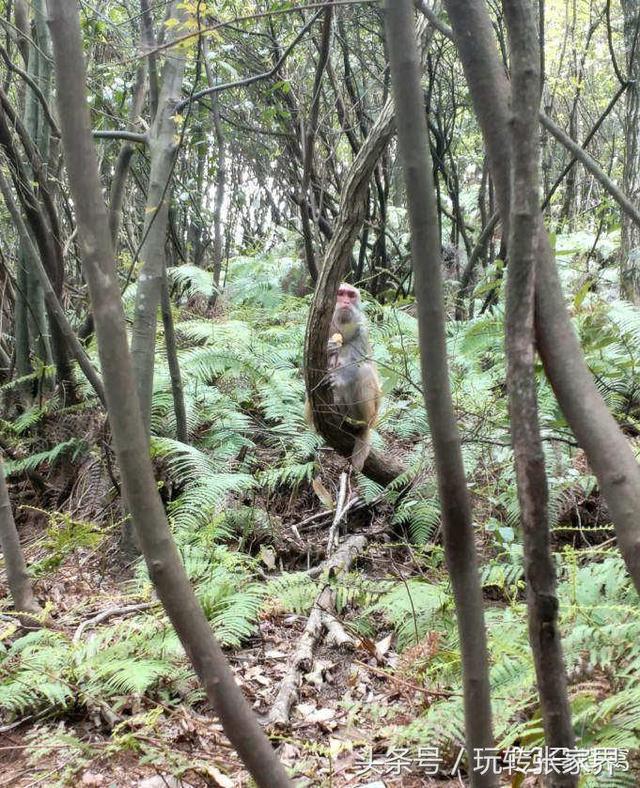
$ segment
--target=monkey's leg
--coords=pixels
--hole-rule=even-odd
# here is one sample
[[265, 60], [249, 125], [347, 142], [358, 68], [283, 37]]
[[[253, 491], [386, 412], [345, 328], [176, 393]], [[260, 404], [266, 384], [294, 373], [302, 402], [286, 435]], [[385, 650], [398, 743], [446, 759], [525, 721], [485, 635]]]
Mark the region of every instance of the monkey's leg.
[[356, 471], [362, 471], [365, 462], [370, 450], [370, 431], [368, 428], [363, 431], [359, 432], [354, 435], [354, 447], [351, 456], [351, 464]]

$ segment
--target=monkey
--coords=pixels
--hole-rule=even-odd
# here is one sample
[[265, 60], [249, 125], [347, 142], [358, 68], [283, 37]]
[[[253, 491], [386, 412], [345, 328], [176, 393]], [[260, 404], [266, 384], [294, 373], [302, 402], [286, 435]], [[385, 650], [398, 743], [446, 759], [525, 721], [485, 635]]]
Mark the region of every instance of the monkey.
[[343, 282], [339, 287], [330, 329], [330, 337], [328, 343], [328, 374], [333, 393], [334, 404], [344, 423], [348, 424], [354, 436], [354, 446], [351, 456], [351, 465], [360, 472], [370, 451], [370, 429], [376, 423], [381, 397], [381, 388], [375, 364], [371, 359], [371, 349], [365, 320], [362, 313], [359, 289]]

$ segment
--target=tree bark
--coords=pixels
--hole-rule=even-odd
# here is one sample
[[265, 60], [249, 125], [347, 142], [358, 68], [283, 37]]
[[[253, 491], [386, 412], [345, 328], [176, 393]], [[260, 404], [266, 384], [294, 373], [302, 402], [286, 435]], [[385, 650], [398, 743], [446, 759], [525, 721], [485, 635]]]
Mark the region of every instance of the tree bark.
[[[223, 250], [222, 206], [224, 201], [227, 177], [226, 152], [226, 143], [220, 115], [219, 98], [218, 93], [212, 93], [211, 98], [211, 110], [217, 149], [216, 183], [213, 210], [213, 234], [212, 257], [213, 289], [209, 300], [209, 306], [213, 308], [220, 292], [220, 284], [222, 268]], [[203, 38], [203, 55], [207, 80], [210, 87], [215, 86], [215, 78], [207, 56], [208, 48], [207, 38]]]
[[161, 306], [166, 353], [170, 376], [176, 426], [176, 438], [183, 443], [188, 443], [188, 430], [181, 373], [177, 353], [177, 344], [174, 326], [167, 276], [165, 267], [162, 285]]
[[[28, 303], [28, 320], [30, 339], [30, 350], [34, 351], [42, 363], [49, 365], [52, 361], [51, 339], [46, 316], [43, 292], [37, 277], [28, 262], [28, 256], [21, 242], [19, 266], [26, 271], [22, 281], [26, 287], [26, 299]], [[27, 73], [40, 89], [44, 88], [44, 95], [48, 95], [50, 84], [50, 64], [45, 62], [48, 40], [46, 33], [42, 37], [42, 26], [39, 18], [42, 12], [42, 4], [36, 0], [32, 5], [34, 21], [31, 43], [29, 45], [29, 56]], [[43, 162], [47, 161], [41, 154], [48, 150], [48, 123], [46, 129], [39, 128], [43, 121], [40, 103], [33, 89], [26, 85], [23, 121], [25, 130]], [[32, 173], [28, 173], [33, 179]]]
[[106, 402], [103, 384], [69, 322], [59, 301], [28, 231], [13, 197], [9, 184], [0, 171], [0, 189], [19, 236], [25, 261], [36, 277], [40, 287], [51, 318], [55, 322], [59, 332], [70, 349], [84, 374], [96, 393], [102, 404], [106, 406]]
[[191, 588], [172, 537], [156, 485], [148, 452], [148, 434], [144, 425], [138, 400], [131, 356], [128, 350], [126, 330], [109, 229], [107, 210], [103, 200], [91, 130], [86, 91], [86, 69], [83, 57], [78, 5], [73, 0], [49, 0], [48, 5], [58, 89], [57, 98], [65, 158], [76, 214], [82, 261], [94, 311], [99, 350], [105, 382], [109, 419], [127, 500], [150, 574], [159, 597], [232, 743], [258, 785], [273, 788], [289, 786], [290, 782], [243, 696]]
[[15, 523], [10, 502], [2, 461], [0, 461], [0, 545], [2, 549], [9, 587], [16, 611], [34, 614], [43, 612], [34, 595], [24, 556]]
[[[142, 265], [138, 279], [132, 333], [131, 348], [143, 421], [148, 432], [151, 407], [156, 344], [157, 312], [161, 297], [162, 281], [165, 262], [165, 247], [171, 191], [170, 184], [176, 155], [179, 132], [175, 118], [183, 80], [185, 64], [185, 50], [178, 47], [171, 50], [163, 70], [158, 109], [149, 140], [151, 168], [145, 213], [145, 222], [140, 252]], [[174, 1], [170, 18], [180, 21], [185, 19], [185, 10]]]
[[[320, 435], [342, 456], [351, 457], [354, 440], [337, 415], [327, 377], [327, 344], [330, 324], [339, 284], [344, 278], [352, 257], [353, 246], [360, 232], [366, 213], [369, 196], [369, 186], [375, 169], [393, 134], [395, 122], [393, 102], [388, 98], [375, 122], [368, 130], [367, 135], [351, 165], [343, 184], [340, 204], [333, 231], [318, 278], [307, 322], [304, 369], [306, 389], [314, 424]], [[380, 484], [387, 485], [407, 469], [393, 457], [371, 450], [365, 462], [363, 473]], [[418, 25], [418, 36], [423, 37], [427, 29], [426, 21]], [[427, 51], [431, 39], [427, 33], [423, 52]]]
[[318, 124], [322, 81], [323, 76], [329, 57], [333, 11], [330, 5], [323, 12], [323, 26], [313, 87], [312, 98], [307, 127], [304, 134], [303, 155], [303, 170], [300, 195], [302, 199], [299, 203], [307, 268], [312, 281], [317, 282], [318, 273], [314, 247], [312, 202], [313, 196], [309, 191], [313, 169], [314, 147]]
[[482, 593], [478, 570], [471, 510], [450, 386], [446, 346], [445, 317], [442, 290], [440, 242], [433, 173], [419, 72], [419, 62], [411, 0], [387, 0], [385, 21], [396, 113], [399, 149], [407, 195], [418, 320], [423, 389], [433, 443], [442, 513], [445, 554], [455, 597], [463, 665], [466, 740], [472, 787], [497, 786], [497, 777], [473, 769], [473, 754], [479, 750], [487, 751], [494, 746], [491, 718], [489, 671]]
[[[640, 0], [620, 0], [624, 19], [624, 39], [626, 59], [628, 87], [625, 95], [624, 133], [625, 139], [624, 164], [622, 190], [635, 206], [640, 202]], [[620, 255], [620, 283], [622, 297], [640, 306], [640, 227], [623, 213]]]
[[[549, 239], [540, 222], [536, 279], [535, 326], [539, 352], [547, 375], [562, 409], [597, 478], [615, 527], [620, 549], [636, 589], [640, 590], [640, 468], [627, 441], [606, 406], [585, 363], [578, 340], [568, 314]], [[445, 0], [475, 111], [482, 131], [504, 228], [508, 229], [510, 206], [510, 179], [511, 145], [509, 131], [509, 86], [496, 47], [494, 33], [485, 3], [481, 2], [468, 3], [461, 0]]]
[[[126, 183], [136, 145], [135, 143], [126, 140], [120, 150], [116, 162], [110, 192], [109, 215], [110, 232], [114, 249], [117, 253], [117, 243]], [[136, 81], [133, 92], [128, 118], [130, 124], [135, 124], [142, 110], [146, 91], [145, 86], [146, 71], [143, 65], [139, 65], [136, 75]]]
[[[341, 455], [351, 457], [355, 439], [346, 430], [333, 404], [333, 399], [327, 378], [327, 339], [338, 287], [344, 277], [351, 259], [353, 247], [361, 228], [365, 213], [369, 185], [373, 171], [394, 130], [394, 114], [392, 101], [388, 99], [353, 162], [345, 180], [337, 219], [318, 279], [308, 319], [305, 343], [305, 382], [314, 424], [320, 435]], [[388, 484], [405, 470], [398, 462], [370, 450], [362, 472], [381, 484]]]
[[[511, 78], [513, 119], [511, 125], [513, 146], [510, 227], [505, 326], [507, 362], [507, 381], [512, 440], [523, 534], [529, 620], [529, 636], [534, 659], [547, 746], [556, 748], [574, 748], [575, 744], [558, 621], [555, 569], [549, 542], [548, 492], [544, 453], [539, 427], [534, 358], [534, 283], [539, 233], [538, 111], [540, 95], [540, 57], [535, 16], [528, 0], [503, 0], [510, 42]], [[578, 777], [570, 774], [551, 774], [547, 779], [550, 788], [578, 785]]]
[[[31, 46], [31, 58], [35, 60], [36, 82], [46, 103], [50, 101], [52, 71], [50, 38], [46, 23], [45, 0], [35, 0], [32, 4], [34, 19], [34, 30], [35, 46]], [[70, 349], [56, 319], [47, 307], [47, 322], [50, 333], [51, 354], [56, 368], [58, 382], [63, 391], [65, 400], [70, 404], [77, 402], [76, 386], [70, 361]], [[42, 182], [48, 186], [48, 166], [51, 129], [42, 104], [34, 91], [27, 89], [34, 116], [33, 141], [40, 158], [42, 169]], [[58, 300], [62, 297], [64, 282], [64, 263], [62, 257], [60, 230], [53, 200], [49, 204], [49, 223], [56, 251], [55, 266], [50, 273], [54, 293]], [[37, 286], [35, 292], [40, 288], [40, 278], [38, 272], [30, 271], [30, 277]]]
[[[44, 165], [35, 144], [37, 138], [35, 128], [30, 133], [3, 91], [0, 87], [0, 146], [4, 151], [10, 166], [11, 176], [27, 223], [57, 297], [62, 297], [64, 275], [60, 242], [60, 230], [52, 197], [49, 191]], [[16, 318], [17, 341], [21, 349], [21, 357], [31, 347], [30, 328], [25, 312], [35, 318], [34, 330], [45, 335], [49, 323], [44, 317], [42, 295], [35, 274], [28, 269], [23, 255], [18, 267], [17, 281], [20, 297], [24, 301], [24, 311], [19, 302]], [[76, 402], [76, 397], [68, 349], [51, 316], [49, 316], [53, 343], [53, 354], [59, 381], [64, 389], [67, 401]], [[26, 154], [26, 163], [22, 158], [14, 132], [15, 130]], [[17, 366], [19, 370], [30, 369], [30, 365], [23, 368], [21, 361]], [[47, 348], [45, 356], [50, 359], [51, 353]]]

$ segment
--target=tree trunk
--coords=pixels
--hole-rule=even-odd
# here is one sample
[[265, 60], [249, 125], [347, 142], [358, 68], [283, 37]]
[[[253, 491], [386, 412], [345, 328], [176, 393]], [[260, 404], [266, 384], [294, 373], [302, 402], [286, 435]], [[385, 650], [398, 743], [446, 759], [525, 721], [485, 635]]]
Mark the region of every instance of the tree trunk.
[[387, 0], [385, 20], [395, 106], [399, 148], [403, 168], [411, 233], [411, 245], [418, 313], [419, 341], [424, 395], [433, 442], [442, 512], [445, 553], [456, 602], [463, 666], [466, 742], [472, 787], [497, 786], [496, 775], [473, 770], [473, 755], [477, 750], [488, 751], [494, 746], [491, 718], [489, 670], [481, 584], [478, 571], [471, 511], [449, 381], [441, 271], [440, 241], [428, 133], [419, 76], [419, 62], [411, 0]]
[[[116, 252], [118, 247], [118, 235], [124, 198], [126, 183], [135, 149], [135, 144], [125, 140], [120, 150], [116, 162], [110, 191], [109, 218], [110, 231], [113, 247]], [[136, 81], [127, 120], [131, 126], [136, 123], [141, 113], [146, 92], [145, 84], [146, 72], [144, 65], [140, 65], [136, 73]]]
[[300, 210], [306, 263], [309, 274], [313, 282], [317, 281], [318, 273], [314, 247], [314, 235], [313, 231], [314, 219], [312, 207], [313, 195], [310, 191], [311, 178], [314, 170], [314, 151], [319, 115], [322, 80], [329, 57], [333, 11], [332, 7], [328, 5], [323, 14], [323, 26], [315, 75], [308, 122], [304, 135], [303, 150], [303, 170], [300, 195]]
[[[542, 711], [546, 744], [553, 748], [574, 748], [575, 740], [567, 691], [567, 683], [557, 618], [558, 606], [554, 563], [549, 542], [548, 491], [544, 454], [539, 427], [534, 359], [534, 282], [540, 221], [539, 200], [538, 144], [539, 134], [538, 114], [540, 91], [540, 59], [535, 18], [528, 0], [502, 0], [510, 39], [512, 87], [512, 187], [505, 325], [507, 361], [507, 381], [512, 440], [523, 534], [530, 638]], [[578, 777], [570, 774], [552, 774], [546, 779], [550, 788], [578, 785]]]
[[[35, 0], [32, 4], [36, 47], [32, 47], [31, 55], [34, 59], [37, 51], [37, 76], [36, 81], [46, 101], [50, 101], [52, 71], [50, 38], [46, 23], [45, 0]], [[55, 364], [58, 381], [64, 394], [65, 401], [69, 404], [77, 402], [76, 389], [70, 357], [70, 349], [56, 319], [47, 306], [47, 323], [50, 334], [50, 353]], [[42, 162], [44, 180], [48, 182], [47, 171], [50, 147], [50, 125], [44, 113], [43, 107], [28, 88], [27, 93], [32, 95], [32, 100], [35, 106], [35, 133], [32, 137]], [[55, 296], [61, 300], [64, 283], [64, 270], [61, 250], [56, 260], [55, 276], [51, 271], [51, 282]], [[37, 284], [34, 292], [38, 292], [42, 287], [39, 272], [31, 271], [32, 281]], [[52, 226], [51, 232], [59, 235], [56, 227]], [[43, 290], [42, 297], [46, 302]]]
[[[151, 407], [156, 344], [157, 312], [161, 297], [162, 281], [165, 262], [165, 247], [171, 191], [170, 184], [176, 155], [179, 132], [175, 117], [176, 107], [180, 97], [185, 65], [185, 49], [177, 47], [170, 51], [164, 66], [157, 114], [150, 136], [151, 170], [145, 212], [145, 222], [140, 253], [142, 265], [138, 279], [132, 333], [131, 348], [143, 421], [148, 433]], [[185, 19], [185, 10], [175, 1], [170, 16], [179, 23]], [[178, 36], [182, 30], [178, 23], [172, 30]]]
[[170, 376], [176, 426], [176, 438], [183, 443], [187, 443], [188, 437], [188, 430], [181, 374], [177, 353], [177, 346], [167, 276], [165, 268], [162, 285], [161, 304], [165, 345]]
[[[25, 377], [33, 372], [31, 361], [31, 345], [29, 331], [28, 308], [28, 284], [26, 260], [20, 250], [18, 254], [16, 278], [15, 334], [15, 371], [18, 378]], [[28, 386], [20, 386], [21, 394], [25, 400], [29, 399]]]
[[71, 350], [78, 364], [96, 393], [102, 404], [106, 406], [105, 394], [102, 382], [71, 326], [55, 293], [51, 282], [28, 232], [26, 225], [15, 202], [8, 182], [0, 170], [0, 189], [19, 236], [25, 261], [36, 277], [46, 303], [50, 319], [54, 321], [60, 335]]
[[24, 556], [13, 516], [2, 462], [0, 460], [0, 545], [2, 549], [9, 587], [16, 611], [35, 614], [43, 612], [34, 595]]
[[[21, 241], [19, 253], [19, 267], [25, 271], [20, 278], [27, 304], [27, 321], [29, 340], [29, 352], [33, 352], [43, 364], [52, 364], [52, 352], [42, 289], [34, 272], [31, 268], [26, 250]], [[25, 100], [23, 120], [24, 126], [34, 146], [39, 150], [38, 142], [48, 144], [48, 135], [38, 128], [43, 120], [39, 102], [33, 90], [28, 84], [25, 89]], [[39, 40], [40, 28], [37, 22], [39, 8], [37, 2], [32, 5], [36, 22], [33, 27], [33, 42], [29, 46], [29, 56], [27, 73], [40, 88], [48, 86], [47, 71], [41, 67], [42, 53], [41, 44], [47, 44]], [[25, 360], [21, 359], [16, 365], [20, 368], [26, 368]]]
[[148, 434], [141, 415], [112, 248], [106, 207], [103, 200], [91, 130], [86, 90], [86, 68], [84, 63], [78, 6], [73, 0], [49, 0], [48, 4], [58, 89], [57, 98], [65, 158], [76, 215], [82, 261], [94, 311], [98, 344], [105, 384], [110, 423], [125, 493], [151, 578], [160, 599], [220, 719], [227, 735], [258, 785], [267, 788], [285, 788], [291, 784], [242, 694], [193, 592], [172, 537], [156, 485], [148, 452]]
[[[640, 468], [627, 441], [606, 406], [587, 367], [567, 311], [551, 245], [540, 221], [536, 289], [535, 325], [539, 351], [548, 377], [564, 414], [596, 475], [615, 527], [620, 549], [636, 589], [640, 590]], [[511, 146], [509, 132], [509, 86], [496, 48], [493, 28], [484, 2], [467, 3], [462, 0], [445, 0], [475, 111], [483, 134], [504, 229], [508, 229], [510, 206], [510, 172]]]
[[[209, 307], [214, 307], [220, 292], [223, 252], [222, 208], [225, 196], [227, 174], [226, 157], [226, 143], [219, 108], [219, 96], [214, 92], [211, 96], [211, 109], [217, 148], [216, 173], [216, 183], [213, 212], [213, 236], [212, 259], [213, 287], [209, 302]], [[214, 86], [215, 80], [207, 54], [208, 50], [207, 38], [203, 38], [203, 54], [207, 81], [210, 87]]]
[[[624, 18], [624, 40], [626, 56], [628, 86], [626, 91], [624, 124], [625, 146], [622, 190], [635, 206], [640, 203], [640, 0], [620, 0]], [[640, 306], [640, 228], [623, 212], [620, 255], [620, 276], [621, 296]]]
[[[12, 177], [29, 226], [57, 298], [61, 299], [64, 282], [64, 274], [59, 226], [54, 202], [48, 185], [47, 162], [49, 155], [50, 124], [32, 86], [26, 85], [25, 90], [25, 103], [22, 121], [2, 91], [2, 143], [12, 167]], [[38, 276], [25, 261], [25, 251], [21, 248], [18, 275], [21, 302], [17, 314], [17, 368], [21, 371], [28, 368], [28, 354], [33, 350], [47, 364], [53, 357], [59, 382], [67, 402], [77, 401], [68, 347], [52, 315], [44, 310], [44, 299]], [[43, 0], [36, 0], [32, 5], [34, 21], [33, 33], [26, 42], [27, 72], [46, 102], [49, 97], [51, 77], [50, 44], [44, 12]], [[14, 129], [26, 153], [26, 163], [14, 143]], [[26, 24], [26, 17], [16, 7], [16, 20], [20, 17], [20, 26]]]
[[[363, 223], [373, 169], [392, 136], [394, 125], [393, 103], [387, 100], [352, 164], [345, 181], [333, 235], [326, 252], [324, 262], [320, 271], [308, 319], [305, 343], [305, 381], [315, 427], [331, 447], [344, 456], [351, 457], [354, 444], [353, 436], [344, 428], [343, 421], [337, 414], [326, 375], [327, 363], [327, 342], [333, 309], [339, 284], [343, 279], [351, 260], [353, 248]], [[404, 468], [391, 458], [370, 450], [362, 472], [379, 483], [386, 485], [403, 472]]]
[[[330, 446], [343, 456], [351, 457], [354, 444], [353, 436], [345, 430], [342, 419], [337, 416], [326, 374], [327, 364], [327, 344], [331, 319], [339, 283], [343, 280], [352, 258], [353, 247], [362, 227], [369, 199], [369, 186], [376, 166], [392, 136], [395, 122], [393, 104], [389, 98], [383, 106], [377, 119], [368, 131], [367, 135], [351, 165], [343, 186], [338, 214], [319, 275], [307, 322], [304, 369], [306, 389], [315, 427]], [[370, 450], [362, 472], [380, 484], [387, 485], [406, 469], [392, 457]], [[418, 25], [421, 36], [426, 32], [427, 24]], [[427, 32], [424, 49], [426, 53], [431, 39]]]

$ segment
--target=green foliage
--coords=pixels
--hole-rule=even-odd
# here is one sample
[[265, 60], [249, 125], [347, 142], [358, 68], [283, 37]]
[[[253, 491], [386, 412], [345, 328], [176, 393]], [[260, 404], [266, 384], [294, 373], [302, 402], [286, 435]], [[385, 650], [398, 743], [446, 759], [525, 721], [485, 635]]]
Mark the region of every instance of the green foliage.
[[[611, 553], [596, 561], [581, 566], [576, 561], [577, 555], [569, 552], [563, 564], [563, 579], [559, 586], [560, 616], [566, 665], [570, 676], [577, 671], [579, 676], [571, 690], [573, 719], [579, 747], [608, 747], [637, 749], [640, 744], [640, 686], [636, 677], [640, 674], [640, 616], [634, 591], [619, 555]], [[419, 642], [429, 630], [438, 631], [441, 637], [439, 649], [427, 666], [428, 685], [452, 689], [455, 697], [434, 704], [414, 722], [395, 731], [400, 741], [429, 741], [447, 748], [463, 744], [462, 688], [456, 629], [453, 625], [450, 594], [446, 587], [412, 580], [405, 584], [399, 584], [377, 603], [398, 632], [398, 646], [404, 648]], [[531, 711], [538, 708], [535, 690], [535, 673], [529, 647], [525, 605], [516, 598], [507, 606], [489, 608], [485, 614], [491, 660], [490, 677], [495, 730], [499, 748], [525, 741], [529, 747], [544, 745], [544, 739], [538, 712], [532, 716]], [[602, 684], [592, 679], [604, 672], [614, 677], [613, 692], [602, 699]], [[625, 777], [620, 773], [601, 785], [625, 785]], [[493, 567], [484, 575], [493, 585], [496, 573]], [[517, 718], [525, 721], [514, 726]]]
[[34, 564], [34, 573], [45, 573], [59, 566], [69, 554], [84, 547], [94, 549], [104, 540], [106, 534], [93, 523], [72, 519], [68, 514], [52, 512], [54, 513], [43, 513], [48, 515], [49, 523], [47, 527], [43, 546], [44, 550], [44, 558]]
[[299, 614], [305, 614], [309, 612], [319, 589], [316, 583], [305, 573], [284, 573], [269, 582], [266, 593], [268, 598], [272, 599], [287, 611]]
[[[256, 581], [258, 561], [239, 550], [249, 543], [272, 542], [279, 523], [263, 501], [284, 491], [293, 497], [312, 482], [320, 439], [304, 423], [301, 367], [307, 300], [289, 295], [280, 283], [298, 264], [287, 245], [283, 249], [232, 259], [222, 315], [209, 321], [181, 309], [176, 323], [189, 442], [178, 442], [169, 374], [162, 351], [158, 353], [154, 383], [151, 446], [180, 555], [211, 625], [222, 645], [237, 647], [252, 633], [261, 610], [307, 615], [323, 580], [313, 581], [305, 572], [285, 573], [265, 583]], [[410, 724], [393, 730], [397, 739], [437, 745], [450, 752], [464, 741], [460, 648], [451, 590], [444, 576], [442, 550], [436, 545], [441, 516], [429, 430], [423, 401], [416, 320], [398, 305], [379, 305], [366, 300], [375, 356], [379, 366], [385, 395], [374, 445], [383, 450], [387, 439], [401, 450], [409, 470], [385, 489], [358, 474], [358, 492], [368, 503], [381, 498], [397, 531], [404, 527], [425, 570], [422, 578], [370, 580], [358, 570], [332, 579], [337, 608], [355, 630], [373, 639], [392, 630], [399, 652], [418, 647], [435, 632], [438, 646], [416, 668], [425, 685], [452, 695], [434, 702]], [[496, 735], [501, 747], [522, 740], [533, 746], [544, 743], [527, 634], [522, 541], [505, 391], [504, 314], [499, 306], [467, 322], [447, 324], [447, 337], [455, 405], [483, 552], [481, 579], [487, 594], [499, 599], [486, 612]], [[19, 639], [4, 653], [0, 665], [0, 707], [12, 716], [44, 709], [57, 714], [98, 700], [122, 709], [143, 694], [166, 703], [201, 698], [177, 638], [159, 609], [152, 609], [89, 630], [75, 643], [61, 633], [37, 632]], [[617, 555], [568, 549], [556, 556], [565, 658], [573, 679], [572, 706], [580, 746], [639, 747], [640, 739], [638, 681], [640, 670], [640, 624], [636, 596]], [[636, 310], [620, 302], [608, 304], [583, 287], [574, 300], [575, 323], [602, 394], [620, 422], [635, 427], [640, 417], [636, 388], [640, 318]], [[566, 531], [573, 503], [593, 496], [596, 481], [588, 469], [578, 464], [570, 433], [540, 366], [536, 368], [539, 407], [550, 485], [549, 523]], [[69, 459], [87, 447], [79, 440], [64, 441], [44, 451], [31, 440], [39, 425], [58, 405], [45, 402], [2, 430], [32, 451], [7, 469], [35, 469]], [[94, 526], [59, 516], [47, 533], [48, 569], [76, 546], [95, 547], [100, 537]], [[213, 286], [210, 273], [189, 265], [169, 271], [178, 298], [208, 297]], [[152, 590], [145, 566], [139, 563], [131, 590], [146, 599]], [[495, 269], [475, 292], [479, 299], [494, 283]], [[119, 746], [140, 746], [122, 732]], [[603, 700], [602, 677], [611, 683]], [[618, 776], [601, 785], [624, 784]]]
[[418, 545], [423, 545], [433, 540], [440, 524], [440, 506], [438, 497], [433, 497], [421, 499], [414, 494], [401, 502], [396, 509], [393, 520], [394, 524], [408, 525], [411, 541]]
[[61, 634], [43, 629], [28, 634], [19, 639], [7, 650], [3, 653], [0, 663], [0, 709], [3, 713], [16, 714], [30, 712], [43, 706], [54, 710], [63, 709], [72, 703], [74, 694], [68, 681], [71, 677], [71, 664], [69, 658], [69, 645], [67, 639]]
[[443, 585], [437, 585], [412, 579], [404, 583], [396, 583], [393, 588], [382, 595], [369, 612], [380, 612], [384, 614], [396, 632], [399, 650], [403, 650], [410, 646], [420, 642], [428, 630], [437, 629], [442, 623], [443, 619], [450, 619], [452, 612], [452, 601], [448, 589]]
[[242, 492], [251, 489], [255, 482], [249, 474], [224, 472], [218, 469], [222, 466], [214, 455], [206, 453], [194, 446], [183, 444], [173, 439], [156, 437], [152, 439], [152, 448], [155, 456], [164, 460], [170, 479], [183, 491], [169, 506], [170, 521], [178, 528], [191, 530], [200, 525], [207, 525], [222, 508], [228, 494], [232, 491]]
[[88, 447], [85, 440], [78, 438], [72, 438], [54, 446], [49, 450], [33, 453], [21, 459], [5, 461], [5, 473], [8, 475], [26, 471], [34, 471], [44, 465], [52, 466], [58, 462], [62, 457], [66, 455], [68, 460], [72, 462], [76, 460], [79, 454], [85, 453]]
[[258, 474], [258, 480], [265, 489], [272, 492], [279, 487], [297, 487], [304, 482], [311, 482], [314, 474], [314, 462], [305, 463], [291, 464], [285, 467], [270, 469], [263, 471]]
[[213, 293], [213, 274], [205, 269], [194, 265], [182, 264], [184, 265], [168, 268], [167, 275], [171, 286], [176, 288], [183, 297], [192, 297], [198, 295], [208, 298]]
[[[148, 694], [159, 696], [168, 702], [177, 697], [186, 697], [193, 701], [201, 696], [174, 630], [159, 610], [143, 612], [88, 633], [76, 643], [64, 635], [43, 629], [20, 638], [3, 654], [0, 663], [0, 711], [12, 715], [45, 708], [51, 711], [64, 711], [79, 703], [91, 706], [97, 697], [117, 707], [130, 702], [130, 696]], [[252, 581], [252, 559], [221, 546], [210, 547], [203, 540], [180, 544], [181, 556], [202, 606], [221, 645], [237, 647], [253, 630], [264, 596], [264, 586]], [[136, 585], [143, 595], [151, 589], [143, 565], [138, 570]]]

